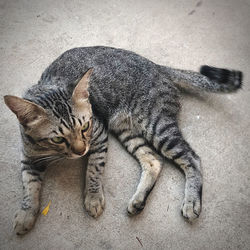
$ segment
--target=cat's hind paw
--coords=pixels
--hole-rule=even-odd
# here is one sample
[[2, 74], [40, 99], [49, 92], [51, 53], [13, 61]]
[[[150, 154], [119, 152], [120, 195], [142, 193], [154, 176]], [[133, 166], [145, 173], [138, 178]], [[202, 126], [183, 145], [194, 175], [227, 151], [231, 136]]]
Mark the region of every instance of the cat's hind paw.
[[28, 232], [33, 226], [35, 222], [37, 213], [33, 210], [29, 209], [25, 210], [21, 209], [17, 211], [14, 218], [13, 228], [16, 234], [18, 235], [22, 235]]
[[103, 193], [102, 192], [100, 193], [87, 193], [86, 195], [84, 204], [85, 208], [89, 215], [95, 218], [101, 215], [103, 212], [105, 204], [105, 201]]
[[190, 222], [191, 222], [198, 218], [201, 212], [201, 203], [199, 199], [184, 199], [182, 205], [181, 210], [182, 216]]
[[144, 209], [146, 202], [146, 200], [144, 196], [142, 195], [137, 195], [137, 196], [131, 199], [128, 205], [127, 211], [128, 213], [128, 215], [134, 215], [138, 214]]

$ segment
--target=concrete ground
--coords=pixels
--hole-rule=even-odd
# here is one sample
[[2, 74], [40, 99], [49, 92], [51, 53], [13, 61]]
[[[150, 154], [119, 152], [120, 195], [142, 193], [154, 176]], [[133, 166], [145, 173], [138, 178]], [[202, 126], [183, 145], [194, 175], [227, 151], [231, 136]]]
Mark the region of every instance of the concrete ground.
[[[1, 97], [0, 170], [0, 249], [146, 249], [250, 249], [250, 191], [249, 187], [250, 157], [250, 111], [249, 107], [250, 93], [250, 31], [250, 0], [206, 0], [156, 1], [140, 0], [136, 1], [106, 0], [81, 1], [53, 0], [0, 0], [1, 19], [0, 24], [0, 73], [1, 77], [0, 88]], [[22, 194], [19, 166], [19, 132], [16, 118], [3, 103], [2, 96], [6, 94], [22, 95], [23, 91], [37, 81], [45, 67], [64, 51], [75, 46], [108, 45], [132, 50], [158, 63], [186, 69], [197, 70], [200, 65], [206, 64], [243, 70], [245, 76], [243, 89], [235, 94], [219, 95], [206, 93], [195, 96], [184, 94], [183, 99], [183, 108], [180, 117], [180, 122], [184, 135], [202, 159], [204, 175], [203, 209], [201, 217], [192, 225], [184, 221], [180, 213], [180, 207], [183, 196], [184, 180], [182, 173], [169, 163], [164, 168], [143, 212], [139, 215], [131, 218], [126, 215], [126, 206], [136, 187], [139, 177], [139, 169], [136, 162], [126, 153], [114, 138], [110, 137], [108, 159], [104, 181], [106, 200], [106, 210], [99, 219], [90, 218], [83, 209], [82, 190], [82, 171], [81, 162], [72, 162], [52, 167], [47, 172], [41, 199], [42, 209], [51, 201], [51, 206], [47, 216], [40, 215], [33, 230], [23, 237], [17, 237], [12, 230], [13, 215], [20, 203]]]

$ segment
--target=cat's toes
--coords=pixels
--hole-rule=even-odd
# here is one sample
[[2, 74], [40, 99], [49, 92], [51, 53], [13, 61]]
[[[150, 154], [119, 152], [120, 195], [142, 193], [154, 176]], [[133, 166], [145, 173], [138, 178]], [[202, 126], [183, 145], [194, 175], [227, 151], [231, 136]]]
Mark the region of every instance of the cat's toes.
[[145, 205], [145, 199], [143, 195], [139, 196], [139, 195], [131, 199], [128, 205], [127, 211], [129, 215], [134, 215], [139, 213], [144, 209]]
[[21, 209], [16, 212], [14, 219], [13, 227], [16, 234], [18, 235], [22, 235], [28, 232], [33, 226], [35, 222], [36, 218], [36, 213], [35, 211], [30, 209], [26, 210], [23, 210]]
[[103, 193], [87, 193], [84, 204], [87, 212], [88, 212], [89, 215], [95, 218], [101, 215], [103, 212], [105, 204], [105, 201]]
[[201, 212], [201, 204], [200, 199], [184, 199], [182, 205], [181, 211], [184, 218], [191, 222], [198, 218]]

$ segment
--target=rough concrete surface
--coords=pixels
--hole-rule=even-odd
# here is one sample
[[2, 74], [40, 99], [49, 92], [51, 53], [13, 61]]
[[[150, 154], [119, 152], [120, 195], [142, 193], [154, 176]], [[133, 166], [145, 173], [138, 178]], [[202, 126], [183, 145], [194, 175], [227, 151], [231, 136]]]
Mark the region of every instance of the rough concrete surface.
[[[158, 0], [154, 1], [144, 0], [133, 1], [105, 0], [80, 1], [56, 0], [0, 0], [1, 19], [0, 24], [0, 91], [1, 95], [0, 172], [0, 249], [185, 249], [250, 249], [250, 191], [249, 187], [250, 151], [250, 77], [250, 0], [244, 0], [189, 0]], [[47, 172], [41, 199], [41, 209], [52, 201], [48, 216], [39, 215], [34, 230], [22, 237], [17, 237], [12, 230], [13, 215], [20, 204], [22, 191], [21, 186], [19, 156], [19, 132], [16, 118], [3, 103], [2, 96], [6, 94], [22, 95], [23, 91], [37, 81], [45, 67], [64, 51], [75, 46], [104, 45], [128, 49], [136, 52], [152, 60], [157, 63], [185, 69], [197, 70], [200, 65], [205, 64], [242, 70], [245, 76], [243, 89], [235, 94], [220, 95], [204, 93], [196, 95], [183, 94], [183, 107], [180, 117], [180, 123], [185, 137], [201, 157], [204, 173], [203, 211], [198, 221], [192, 225], [183, 220], [180, 209], [184, 188], [184, 175], [168, 162], [164, 168], [143, 212], [139, 215], [131, 218], [126, 215], [126, 206], [138, 183], [140, 171], [135, 160], [130, 157], [114, 138], [110, 137], [108, 159], [104, 181], [106, 200], [106, 208], [102, 216], [97, 219], [90, 218], [83, 209], [82, 188], [83, 171], [81, 162], [66, 162], [65, 164], [51, 167]]]

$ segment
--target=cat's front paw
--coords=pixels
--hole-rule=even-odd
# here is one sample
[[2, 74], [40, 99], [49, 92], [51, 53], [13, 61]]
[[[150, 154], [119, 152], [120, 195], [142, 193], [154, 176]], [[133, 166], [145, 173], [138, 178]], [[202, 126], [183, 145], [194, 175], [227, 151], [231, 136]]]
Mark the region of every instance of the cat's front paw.
[[194, 198], [188, 197], [190, 198], [184, 198], [182, 205], [181, 210], [183, 217], [187, 219], [187, 220], [191, 222], [198, 218], [201, 212], [201, 202], [199, 198]]
[[134, 215], [139, 213], [144, 209], [146, 201], [145, 202], [145, 197], [141, 194], [142, 195], [137, 195], [131, 199], [128, 205], [127, 211], [129, 215]]
[[103, 192], [96, 193], [92, 193], [88, 192], [86, 195], [84, 204], [85, 206], [85, 208], [89, 215], [95, 218], [101, 215], [103, 212], [105, 204], [105, 200], [104, 197]]
[[33, 226], [35, 222], [37, 213], [36, 212], [35, 210], [29, 209], [25, 210], [21, 209], [16, 212], [14, 219], [13, 227], [16, 234], [18, 235], [22, 235], [28, 232]]

